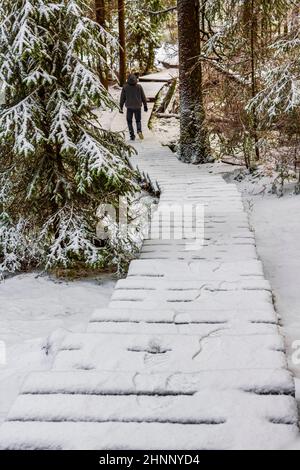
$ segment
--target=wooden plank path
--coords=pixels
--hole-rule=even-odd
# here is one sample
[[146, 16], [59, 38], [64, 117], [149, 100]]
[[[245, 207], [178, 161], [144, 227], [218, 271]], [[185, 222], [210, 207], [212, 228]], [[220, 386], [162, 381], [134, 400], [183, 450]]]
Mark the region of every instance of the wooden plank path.
[[[143, 84], [147, 82], [157, 83], [160, 84], [160, 88], [162, 83], [168, 82], [174, 78], [178, 77], [178, 73], [179, 73], [178, 69], [174, 68], [169, 68], [171, 69], [166, 69], [160, 72], [155, 73], [146, 75], [140, 78], [140, 82]], [[151, 93], [148, 93], [148, 96], [151, 100], [151, 98], [155, 98], [155, 95], [151, 95]]]
[[[145, 126], [145, 141], [134, 144], [139, 153], [133, 161], [161, 185], [162, 193], [158, 209], [152, 218], [154, 235], [180, 229], [183, 225], [192, 226], [192, 218], [182, 219], [178, 211], [171, 220], [158, 218], [159, 210], [169, 204], [180, 208], [193, 204], [204, 206], [204, 219], [200, 217], [195, 226], [204, 237], [200, 245], [194, 244], [193, 237], [178, 239], [146, 238], [139, 260], [131, 262], [127, 278], [118, 282], [108, 308], [100, 309], [93, 314], [85, 334], [67, 334], [60, 348], [51, 371], [32, 373], [25, 382], [18, 398], [0, 432], [0, 447], [6, 449], [271, 449], [282, 449], [299, 444], [297, 405], [294, 396], [294, 380], [287, 368], [283, 339], [280, 334], [269, 283], [265, 280], [261, 263], [257, 258], [254, 235], [250, 230], [240, 195], [234, 185], [226, 184], [220, 176], [212, 175], [204, 168], [181, 164], [169, 149], [161, 147]], [[116, 114], [112, 126], [117, 129], [124, 127], [124, 116]]]

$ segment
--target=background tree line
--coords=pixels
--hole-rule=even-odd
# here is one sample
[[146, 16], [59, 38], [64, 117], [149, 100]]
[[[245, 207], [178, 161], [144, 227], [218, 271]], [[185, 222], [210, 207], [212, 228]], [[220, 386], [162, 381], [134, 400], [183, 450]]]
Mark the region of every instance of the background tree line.
[[179, 156], [186, 162], [201, 163], [216, 157], [229, 156], [243, 158], [247, 167], [252, 168], [270, 152], [282, 167], [297, 167], [300, 126], [299, 117], [299, 9], [299, 2], [295, 0], [184, 0], [146, 0], [120, 1], [96, 0], [96, 5], [102, 4], [102, 8], [107, 12], [105, 24], [109, 31], [119, 36], [120, 49], [113, 63], [122, 84], [128, 71], [136, 67], [142, 74], [154, 70], [155, 49], [165, 40], [178, 40], [180, 77], [179, 84], [181, 130]]
[[[154, 69], [155, 55], [155, 51], [161, 45], [163, 27], [165, 24], [168, 11], [165, 11], [167, 7], [175, 4], [174, 0], [91, 0], [91, 5], [94, 10], [94, 15], [97, 22], [105, 29], [118, 38], [119, 44], [119, 50], [111, 50], [111, 66], [116, 72], [122, 86], [126, 78], [126, 71], [137, 68], [142, 75], [150, 72]], [[110, 71], [103, 71], [103, 83], [107, 83], [107, 78], [106, 74]]]
[[[110, 82], [123, 84], [129, 71], [136, 70], [142, 75], [155, 70], [156, 51], [160, 45], [169, 42], [178, 50], [179, 84], [171, 83], [170, 88], [177, 103], [180, 131], [178, 157], [185, 162], [199, 164], [228, 155], [252, 169], [261, 161], [277, 165], [281, 186], [292, 171], [296, 173], [299, 167], [300, 117], [300, 8], [297, 0], [139, 0], [2, 0], [0, 7], [0, 73], [1, 93], [0, 116], [0, 274], [35, 266], [49, 267], [83, 264], [94, 267], [114, 266], [121, 271], [137, 248], [135, 233], [124, 236], [112, 222], [105, 222], [111, 238], [99, 237], [99, 205], [111, 204], [118, 212], [120, 195], [133, 199], [140, 187], [138, 177], [128, 162], [133, 149], [127, 145], [122, 134], [110, 131], [95, 113], [95, 108], [116, 110], [117, 106], [107, 89]], [[295, 191], [300, 192], [300, 179]]]

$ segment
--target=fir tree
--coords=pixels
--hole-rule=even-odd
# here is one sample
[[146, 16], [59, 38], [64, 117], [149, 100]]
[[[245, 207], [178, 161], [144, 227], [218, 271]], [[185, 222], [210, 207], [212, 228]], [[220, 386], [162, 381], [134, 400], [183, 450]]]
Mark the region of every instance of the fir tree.
[[300, 107], [300, 34], [298, 27], [285, 37], [278, 39], [271, 47], [273, 54], [272, 59], [266, 64], [266, 68], [262, 72], [262, 82], [263, 88], [250, 103], [249, 108], [257, 106], [260, 118], [270, 124], [274, 123], [279, 117], [286, 116], [293, 112]]
[[99, 25], [84, 15], [87, 6], [80, 0], [2, 0], [0, 10], [0, 81], [3, 85], [5, 102], [0, 109], [0, 271], [16, 271], [27, 265], [39, 265], [47, 268], [57, 265], [67, 266], [78, 260], [90, 266], [103, 265], [116, 250], [108, 244], [104, 250], [96, 232], [98, 220], [96, 214], [100, 203], [108, 203], [117, 207], [119, 196], [133, 193], [133, 174], [126, 161], [131, 152], [120, 134], [107, 131], [98, 123], [92, 109], [98, 107], [114, 108], [116, 104], [100, 82], [98, 72], [100, 62], [104, 63], [107, 52], [103, 44], [111, 39]]
[[[201, 2], [205, 11], [204, 20], [201, 26], [201, 58], [204, 68], [204, 81], [210, 89], [204, 95], [208, 97], [205, 103], [206, 110], [213, 103], [214, 114], [207, 113], [207, 117], [211, 124], [208, 128], [211, 135], [215, 130], [220, 140], [220, 153], [225, 155], [243, 152], [247, 168], [253, 167], [254, 161], [258, 161], [265, 142], [259, 114], [256, 108], [258, 103], [255, 98], [260, 91], [267, 67], [272, 68], [269, 63], [274, 52], [269, 46], [281, 33], [286, 22], [287, 15], [294, 0], [209, 0]], [[214, 120], [216, 114], [222, 115], [221, 126]], [[218, 85], [210, 85], [213, 75]], [[251, 99], [252, 107], [246, 106]]]
[[127, 40], [128, 58], [131, 68], [138, 66], [141, 73], [147, 73], [151, 71], [154, 65], [155, 53], [155, 49], [160, 46], [161, 34], [161, 29], [166, 17], [165, 15], [158, 15], [152, 14], [164, 8], [161, 0], [129, 0], [127, 8], [127, 15], [126, 28]]

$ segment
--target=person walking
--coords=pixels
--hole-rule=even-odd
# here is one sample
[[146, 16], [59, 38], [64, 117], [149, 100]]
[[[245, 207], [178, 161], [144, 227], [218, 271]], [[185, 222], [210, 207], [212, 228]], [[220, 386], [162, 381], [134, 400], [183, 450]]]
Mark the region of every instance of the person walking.
[[135, 117], [137, 129], [137, 133], [140, 139], [144, 138], [142, 131], [141, 115], [142, 111], [142, 106], [144, 106], [144, 111], [147, 112], [148, 110], [146, 97], [144, 91], [142, 87], [138, 82], [137, 76], [134, 74], [130, 74], [127, 81], [122, 90], [120, 100], [120, 113], [124, 113], [123, 112], [124, 103], [127, 109], [127, 122], [131, 140], [135, 141], [135, 134], [133, 126], [133, 117]]

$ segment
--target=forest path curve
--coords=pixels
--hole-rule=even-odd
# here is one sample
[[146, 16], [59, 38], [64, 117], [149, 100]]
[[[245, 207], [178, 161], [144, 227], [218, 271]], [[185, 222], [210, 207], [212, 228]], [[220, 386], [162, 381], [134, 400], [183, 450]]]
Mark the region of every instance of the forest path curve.
[[[145, 140], [134, 143], [138, 153], [132, 160], [154, 180], [158, 181], [162, 191], [158, 209], [152, 220], [152, 237], [145, 240], [140, 258], [131, 263], [127, 277], [118, 282], [108, 308], [99, 310], [93, 314], [86, 333], [68, 335], [63, 341], [51, 371], [32, 373], [25, 382], [22, 391], [0, 431], [0, 447], [7, 449], [281, 449], [299, 446], [298, 420], [293, 378], [287, 368], [283, 339], [280, 334], [269, 283], [265, 280], [261, 263], [257, 257], [254, 235], [250, 230], [240, 195], [235, 185], [225, 183], [221, 176], [210, 174], [205, 167], [181, 164], [169, 149], [160, 145], [147, 127], [144, 114]], [[125, 115], [115, 114], [111, 124], [114, 129], [124, 129]], [[177, 209], [173, 218], [159, 219], [158, 213], [171, 205]], [[180, 233], [183, 228], [191, 232], [188, 239], [169, 237], [170, 232]], [[199, 208], [196, 222], [190, 212], [182, 219], [182, 212], [187, 207]], [[200, 243], [195, 243], [193, 227], [200, 236]]]

